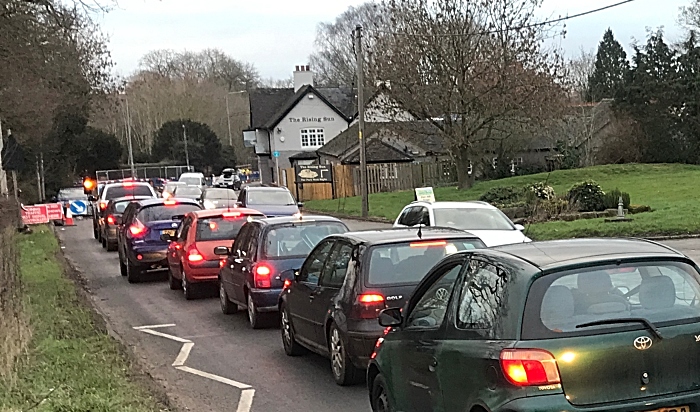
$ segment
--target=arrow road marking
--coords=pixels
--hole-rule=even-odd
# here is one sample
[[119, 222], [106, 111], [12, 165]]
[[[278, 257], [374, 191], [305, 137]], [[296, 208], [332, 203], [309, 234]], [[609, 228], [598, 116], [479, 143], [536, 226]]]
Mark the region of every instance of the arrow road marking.
[[183, 344], [172, 366], [181, 371], [185, 372], [231, 386], [241, 390], [241, 392], [236, 412], [250, 412], [255, 392], [255, 390], [249, 385], [230, 379], [189, 367], [184, 365], [189, 356], [194, 344], [192, 341], [172, 335], [167, 334], [153, 330], [154, 329], [172, 327], [176, 324], [162, 324], [160, 325], [150, 325], [135, 327], [133, 329], [152, 335], [179, 342]]

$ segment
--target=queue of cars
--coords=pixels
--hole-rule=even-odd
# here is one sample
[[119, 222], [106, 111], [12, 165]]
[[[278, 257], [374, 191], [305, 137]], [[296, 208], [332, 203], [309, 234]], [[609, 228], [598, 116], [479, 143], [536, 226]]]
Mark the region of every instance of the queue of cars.
[[349, 385], [366, 378], [372, 411], [458, 411], [481, 412], [548, 411], [642, 411], [647, 412], [694, 411], [700, 409], [700, 355], [694, 346], [700, 343], [700, 269], [690, 258], [650, 240], [586, 239], [534, 243], [498, 209], [480, 202], [414, 202], [403, 208], [392, 229], [352, 232], [337, 218], [299, 214], [300, 206], [285, 188], [245, 186], [234, 204], [204, 204], [218, 196], [205, 197], [207, 188], [198, 199], [121, 197], [112, 199], [101, 235], [110, 246], [115, 224], [121, 272], [132, 283], [148, 272], [167, 271], [170, 289], [182, 289], [187, 300], [198, 296], [201, 285], [218, 285], [221, 311], [229, 315], [244, 309], [252, 329], [280, 324], [281, 345], [289, 357], [314, 352], [330, 359], [331, 374], [338, 385]]

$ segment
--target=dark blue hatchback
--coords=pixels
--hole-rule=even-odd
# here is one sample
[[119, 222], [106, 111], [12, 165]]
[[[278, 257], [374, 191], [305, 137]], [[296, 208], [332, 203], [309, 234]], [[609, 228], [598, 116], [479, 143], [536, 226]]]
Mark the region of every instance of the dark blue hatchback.
[[130, 283], [138, 282], [144, 274], [162, 271], [166, 271], [168, 267], [167, 259], [168, 241], [163, 239], [163, 235], [174, 236], [178, 231], [180, 222], [187, 213], [202, 209], [201, 205], [195, 200], [174, 198], [168, 199], [155, 198], [153, 199], [146, 199], [131, 203], [125, 210], [117, 234], [119, 257], [121, 275], [126, 277]]
[[286, 282], [292, 279], [284, 279], [283, 272], [292, 273], [291, 269], [299, 268], [308, 254], [326, 236], [348, 232], [348, 228], [343, 222], [336, 218], [324, 216], [305, 216], [301, 217], [281, 217], [256, 220], [246, 223], [241, 229], [230, 250], [223, 249], [216, 252], [229, 254], [220, 272], [220, 295], [222, 311], [227, 315], [236, 312], [239, 306], [246, 307], [250, 324], [254, 328], [261, 328], [277, 318], [278, 300]]

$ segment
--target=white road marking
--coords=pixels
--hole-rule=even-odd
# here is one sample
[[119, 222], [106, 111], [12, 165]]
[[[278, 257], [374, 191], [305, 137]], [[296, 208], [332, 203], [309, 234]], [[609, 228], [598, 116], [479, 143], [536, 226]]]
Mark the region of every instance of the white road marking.
[[185, 343], [184, 343], [176, 359], [172, 365], [173, 367], [183, 366], [189, 355], [192, 348], [193, 348], [194, 344], [195, 343], [189, 342]]
[[239, 389], [251, 389], [251, 386], [229, 379], [205, 372], [186, 366], [177, 366], [176, 369], [196, 375], [202, 377], [210, 379], [227, 385], [235, 387]]
[[184, 365], [189, 356], [191, 351], [194, 346], [193, 342], [187, 339], [152, 330], [158, 328], [172, 327], [176, 324], [163, 324], [161, 325], [155, 325], [135, 327], [133, 329], [156, 336], [183, 343], [181, 349], [172, 365], [176, 369], [237, 388], [241, 390], [239, 401], [236, 412], [250, 412], [255, 392], [255, 390], [249, 385], [230, 379], [195, 369]]
[[151, 329], [164, 328], [169, 327], [173, 327], [177, 325], [173, 324], [161, 324], [159, 325], [149, 325], [136, 327], [132, 328], [136, 330]]
[[252, 389], [246, 389], [242, 391], [240, 397], [238, 405], [236, 412], [248, 412], [252, 409], [252, 404], [255, 392], [255, 390], [251, 388]]

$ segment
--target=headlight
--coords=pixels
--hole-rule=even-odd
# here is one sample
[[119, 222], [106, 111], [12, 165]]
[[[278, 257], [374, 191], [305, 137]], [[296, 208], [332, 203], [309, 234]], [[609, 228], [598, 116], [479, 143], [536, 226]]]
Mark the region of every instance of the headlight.
[[208, 200], [205, 200], [203, 203], [205, 209], [214, 209], [216, 207], [214, 203]]

